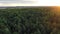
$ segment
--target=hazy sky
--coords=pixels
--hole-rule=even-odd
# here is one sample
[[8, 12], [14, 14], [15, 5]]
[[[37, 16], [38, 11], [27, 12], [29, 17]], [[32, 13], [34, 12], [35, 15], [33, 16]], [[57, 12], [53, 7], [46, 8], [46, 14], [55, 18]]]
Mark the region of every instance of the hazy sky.
[[60, 7], [60, 0], [0, 0], [0, 6], [51, 6], [51, 5], [53, 6], [56, 5], [54, 6], [59, 5]]

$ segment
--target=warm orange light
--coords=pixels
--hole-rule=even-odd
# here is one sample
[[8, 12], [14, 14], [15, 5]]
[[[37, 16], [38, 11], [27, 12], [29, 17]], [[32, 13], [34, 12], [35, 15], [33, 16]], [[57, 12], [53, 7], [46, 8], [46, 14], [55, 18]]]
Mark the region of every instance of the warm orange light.
[[60, 7], [56, 7], [56, 10], [60, 12]]
[[60, 12], [60, 6], [56, 6], [58, 7], [53, 7], [52, 11], [53, 10], [56, 12]]
[[54, 12], [56, 15], [60, 15], [60, 6], [54, 6], [56, 7], [52, 7], [53, 14]]

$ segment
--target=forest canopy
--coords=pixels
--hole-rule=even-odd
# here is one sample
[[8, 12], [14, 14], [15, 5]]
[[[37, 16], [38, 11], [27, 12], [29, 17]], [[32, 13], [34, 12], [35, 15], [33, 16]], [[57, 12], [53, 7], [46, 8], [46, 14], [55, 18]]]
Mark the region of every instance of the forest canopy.
[[30, 8], [16, 9], [0, 9], [0, 34], [54, 34], [58, 33], [59, 34], [60, 30], [59, 32], [56, 32], [56, 30], [53, 30], [56, 28], [50, 26], [54, 26], [52, 25], [50, 20], [52, 20], [50, 18], [54, 15], [51, 10], [51, 8], [45, 8], [47, 7], [44, 8]]

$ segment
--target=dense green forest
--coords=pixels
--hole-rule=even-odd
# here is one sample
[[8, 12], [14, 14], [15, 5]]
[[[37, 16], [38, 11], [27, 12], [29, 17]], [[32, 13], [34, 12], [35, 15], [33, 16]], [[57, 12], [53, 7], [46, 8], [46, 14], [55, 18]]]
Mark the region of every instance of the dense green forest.
[[15, 9], [8, 9], [10, 8], [6, 9], [0, 9], [0, 34], [60, 34], [60, 30], [58, 29], [57, 28], [57, 27], [52, 24], [53, 20], [51, 19], [55, 18], [52, 16], [54, 16], [54, 12], [53, 14], [51, 8], [45, 8], [47, 7], [43, 8], [29, 8]]

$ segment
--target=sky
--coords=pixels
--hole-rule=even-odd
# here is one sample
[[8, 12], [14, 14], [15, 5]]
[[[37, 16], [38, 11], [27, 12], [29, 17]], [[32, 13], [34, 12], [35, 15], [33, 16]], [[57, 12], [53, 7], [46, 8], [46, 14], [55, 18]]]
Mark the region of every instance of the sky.
[[0, 0], [0, 6], [60, 6], [60, 0]]

